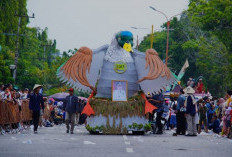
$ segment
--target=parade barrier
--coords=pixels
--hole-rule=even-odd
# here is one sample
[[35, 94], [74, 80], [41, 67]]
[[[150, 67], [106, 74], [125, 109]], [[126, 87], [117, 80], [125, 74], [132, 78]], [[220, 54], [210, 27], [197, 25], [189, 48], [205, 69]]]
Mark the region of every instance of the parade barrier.
[[24, 101], [23, 101], [22, 105], [22, 109], [21, 113], [22, 117], [21, 120], [22, 122], [26, 122], [32, 120], [32, 113], [30, 109], [29, 108], [29, 102], [30, 101], [26, 100]]
[[0, 100], [0, 125], [4, 125], [16, 123], [21, 122], [26, 122], [32, 120], [32, 113], [29, 109], [29, 101], [27, 100], [23, 101], [22, 104], [21, 109], [22, 109], [20, 113], [18, 104], [11, 101], [4, 101]]

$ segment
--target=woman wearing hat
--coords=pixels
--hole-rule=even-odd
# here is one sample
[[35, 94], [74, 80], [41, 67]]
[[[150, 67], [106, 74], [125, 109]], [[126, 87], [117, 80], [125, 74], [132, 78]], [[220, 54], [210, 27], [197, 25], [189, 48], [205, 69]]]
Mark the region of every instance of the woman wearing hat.
[[196, 102], [193, 95], [195, 92], [195, 91], [192, 87], [188, 86], [184, 91], [188, 96], [187, 97], [186, 117], [187, 123], [188, 125], [187, 130], [188, 134], [185, 136], [197, 136], [197, 131], [195, 118], [197, 110], [196, 112]]
[[42, 94], [39, 93], [40, 89], [41, 89], [42, 85], [35, 84], [34, 88], [33, 89], [33, 93], [28, 96], [29, 100], [30, 99], [29, 103], [29, 107], [33, 114], [32, 115], [33, 122], [34, 128], [34, 132], [36, 135], [37, 131], [39, 122], [40, 114], [41, 106], [43, 111], [44, 111], [44, 103]]

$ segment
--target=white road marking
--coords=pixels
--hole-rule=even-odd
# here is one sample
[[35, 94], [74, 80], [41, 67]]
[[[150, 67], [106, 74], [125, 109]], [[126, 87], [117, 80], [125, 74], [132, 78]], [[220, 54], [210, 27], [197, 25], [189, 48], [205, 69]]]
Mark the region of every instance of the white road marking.
[[32, 144], [32, 140], [30, 139], [26, 141], [22, 141], [23, 144]]
[[12, 138], [11, 136], [12, 140], [16, 140], [17, 138], [12, 136]]
[[132, 137], [137, 140], [139, 141], [137, 142], [144, 142], [144, 140], [141, 136], [135, 137], [137, 136]]
[[87, 145], [92, 145], [97, 144], [90, 141], [84, 141], [83, 143]]
[[128, 140], [127, 136], [125, 135], [123, 135], [124, 140]]
[[75, 130], [78, 132], [84, 132], [79, 129]]
[[130, 142], [129, 141], [125, 141], [126, 146], [127, 145], [130, 145]]
[[[128, 141], [128, 137], [125, 135], [123, 135], [123, 140], [124, 138], [125, 145], [129, 146], [130, 145], [130, 141]], [[130, 148], [126, 147], [127, 154], [128, 153], [133, 153], [134, 152], [133, 148]]]
[[133, 148], [126, 148], [127, 153], [133, 153], [133, 151], [134, 153]]
[[32, 144], [32, 140], [30, 138], [27, 142], [28, 144]]
[[142, 139], [138, 139], [139, 142], [144, 142], [144, 140]]

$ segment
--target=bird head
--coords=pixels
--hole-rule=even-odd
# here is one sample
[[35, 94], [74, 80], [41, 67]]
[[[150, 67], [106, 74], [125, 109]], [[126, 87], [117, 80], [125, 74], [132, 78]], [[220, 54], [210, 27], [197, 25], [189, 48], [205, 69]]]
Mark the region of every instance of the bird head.
[[133, 40], [133, 34], [131, 32], [127, 31], [122, 31], [118, 33], [117, 32], [116, 39], [117, 41], [120, 47], [121, 47], [127, 51], [130, 52], [132, 52]]

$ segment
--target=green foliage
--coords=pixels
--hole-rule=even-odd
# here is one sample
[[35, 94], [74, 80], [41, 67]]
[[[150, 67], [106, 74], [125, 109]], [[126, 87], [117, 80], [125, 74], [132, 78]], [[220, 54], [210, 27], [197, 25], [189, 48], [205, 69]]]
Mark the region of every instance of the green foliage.
[[232, 36], [232, 30], [231, 32], [232, 24], [232, 1], [230, 0], [196, 0], [190, 3], [188, 11], [189, 11], [189, 15], [191, 15], [193, 21], [197, 22], [200, 25], [203, 30], [210, 31], [215, 35], [226, 45], [228, 49], [232, 52], [232, 42], [231, 37], [228, 41], [228, 37]]
[[134, 123], [132, 125], [128, 125], [128, 127], [129, 129], [140, 130], [144, 128], [145, 131], [150, 131], [151, 129], [151, 124], [144, 124], [146, 125]]
[[135, 129], [139, 126], [138, 125], [137, 123], [133, 123], [132, 126], [133, 129]]
[[143, 128], [143, 124], [139, 124], [137, 127], [139, 131], [140, 130]]
[[144, 130], [147, 131], [151, 131], [152, 129], [151, 124], [149, 123], [144, 125]]
[[[190, 1], [189, 10], [182, 13], [182, 14], [180, 19], [174, 18], [171, 22], [170, 27], [171, 29], [169, 42], [168, 65], [172, 72], [174, 72], [177, 76], [187, 58], [190, 65], [185, 74], [182, 81], [184, 85], [190, 76], [196, 79], [200, 76], [204, 77], [203, 81], [207, 89], [215, 96], [223, 96], [226, 90], [232, 88], [231, 80], [232, 76], [231, 70], [232, 68], [232, 53], [231, 48], [232, 42], [231, 33], [232, 31], [228, 32], [228, 28], [231, 27], [232, 14], [227, 14], [231, 8], [231, 1], [212, 0], [208, 1], [200, 0], [193, 0], [195, 1]], [[153, 46], [159, 54], [160, 58], [164, 60], [166, 56], [165, 52], [166, 48], [166, 31], [163, 31], [154, 33], [154, 41]], [[147, 35], [139, 46], [139, 51], [144, 51], [150, 47], [150, 35]], [[221, 8], [215, 12], [220, 12], [218, 16], [214, 17], [212, 12], [217, 8]], [[220, 19], [221, 23], [219, 24], [213, 24], [212, 21], [216, 19]], [[228, 16], [226, 18], [227, 24], [223, 23], [225, 22], [224, 16]], [[166, 23], [161, 27], [166, 28]], [[226, 10], [226, 13], [222, 12]]]
[[143, 128], [143, 124], [141, 124], [133, 123], [131, 126], [127, 126], [130, 128], [137, 129], [137, 130], [141, 130]]
[[94, 127], [89, 127], [91, 126], [87, 125], [86, 128], [89, 132], [94, 132], [92, 133], [96, 132], [94, 133], [99, 132], [104, 132], [102, 131], [106, 128], [102, 125], [103, 126], [98, 126], [98, 125]]
[[13, 83], [17, 84], [21, 88], [33, 88], [34, 84], [43, 84], [45, 88], [46, 94], [52, 94], [55, 92], [60, 92], [57, 90], [64, 86], [56, 77], [56, 69], [69, 58], [69, 53], [64, 53], [63, 56], [59, 56], [59, 50], [56, 49], [56, 40], [52, 41], [53, 40], [48, 39], [48, 29], [40, 30], [41, 29], [26, 27], [30, 19], [23, 17], [21, 19], [19, 33], [19, 54], [17, 70], [17, 78], [15, 82], [12, 77], [12, 72], [9, 68], [11, 64], [14, 64], [16, 47], [16, 35], [18, 27], [19, 17], [14, 15], [27, 15], [27, 0], [1, 0], [0, 3], [0, 44], [2, 48], [0, 52], [0, 82], [5, 84], [9, 83]]

